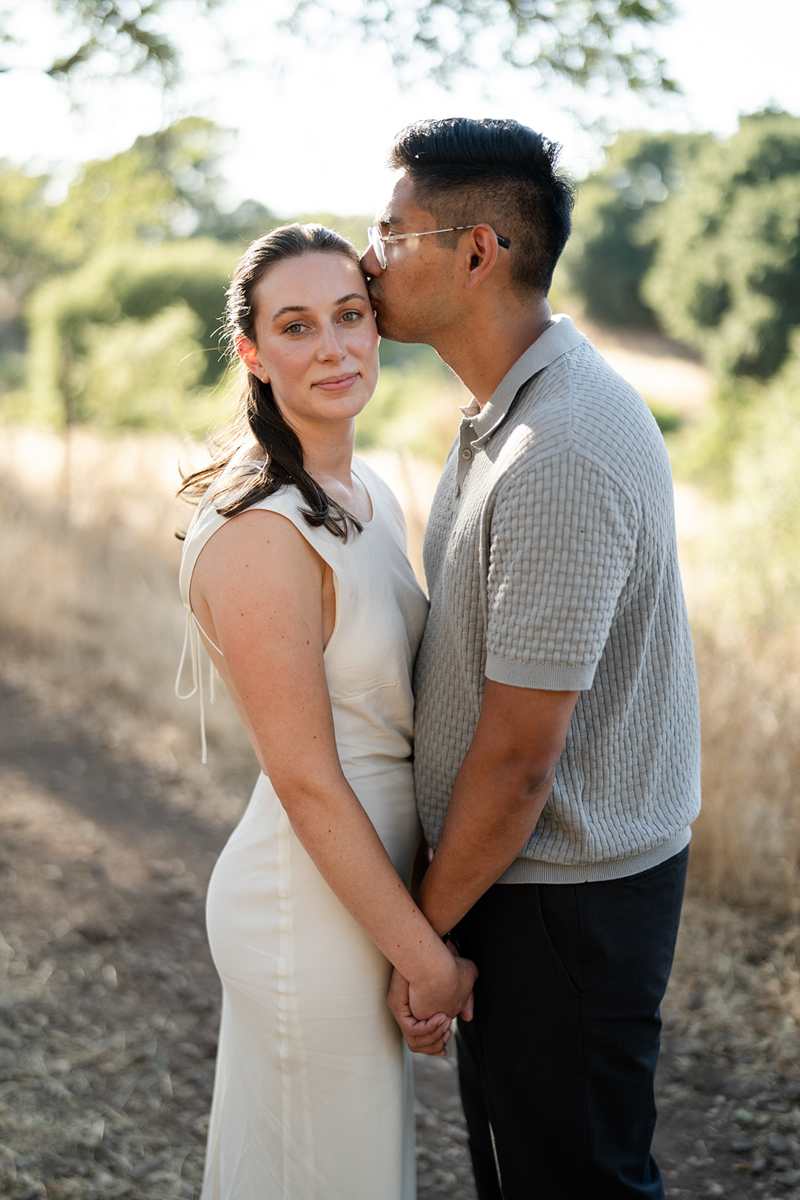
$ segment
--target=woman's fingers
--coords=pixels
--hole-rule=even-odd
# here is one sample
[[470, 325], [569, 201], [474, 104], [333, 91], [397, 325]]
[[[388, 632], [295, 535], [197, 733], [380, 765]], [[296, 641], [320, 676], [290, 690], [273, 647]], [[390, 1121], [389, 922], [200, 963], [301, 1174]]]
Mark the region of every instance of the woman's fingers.
[[450, 1018], [444, 1011], [423, 1019], [416, 1019], [411, 1010], [409, 1000], [409, 984], [396, 969], [393, 973], [387, 998], [387, 1003], [411, 1051], [436, 1056], [446, 1055], [446, 1047], [451, 1035]]
[[434, 1056], [446, 1056], [446, 1046], [452, 1035], [449, 1018], [444, 1014], [437, 1014], [436, 1016], [425, 1021], [415, 1023], [416, 1028], [409, 1028], [408, 1032], [404, 1031], [409, 1048], [415, 1053], [421, 1053]]

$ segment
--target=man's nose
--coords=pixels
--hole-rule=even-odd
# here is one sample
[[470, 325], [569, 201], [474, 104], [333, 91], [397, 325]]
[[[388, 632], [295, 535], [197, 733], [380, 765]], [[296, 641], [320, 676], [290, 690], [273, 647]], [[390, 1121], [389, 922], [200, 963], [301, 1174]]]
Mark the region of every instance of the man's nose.
[[363, 253], [360, 260], [363, 270], [370, 276], [376, 276], [381, 274], [383, 270], [378, 260], [374, 248], [370, 245]]

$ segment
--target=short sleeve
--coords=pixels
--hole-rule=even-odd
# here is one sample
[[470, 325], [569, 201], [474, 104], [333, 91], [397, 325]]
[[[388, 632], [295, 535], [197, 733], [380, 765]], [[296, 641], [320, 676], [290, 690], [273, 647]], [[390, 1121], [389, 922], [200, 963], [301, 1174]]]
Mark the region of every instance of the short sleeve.
[[618, 604], [635, 559], [637, 520], [633, 504], [621, 488], [591, 460], [566, 450], [506, 477], [493, 506], [489, 543], [486, 677], [515, 686], [553, 690], [582, 690], [590, 688], [607, 640]]

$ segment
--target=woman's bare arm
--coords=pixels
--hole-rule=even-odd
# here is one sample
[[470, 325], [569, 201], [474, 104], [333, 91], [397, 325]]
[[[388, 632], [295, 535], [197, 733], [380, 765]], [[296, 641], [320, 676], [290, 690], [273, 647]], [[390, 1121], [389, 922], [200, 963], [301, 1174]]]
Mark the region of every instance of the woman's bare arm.
[[366, 813], [345, 778], [338, 757], [323, 658], [323, 626], [331, 624], [323, 605], [324, 563], [289, 521], [277, 514], [260, 511], [240, 513], [211, 538], [199, 556], [191, 586], [191, 603], [203, 628], [222, 650], [223, 659], [212, 653], [246, 725], [263, 770], [269, 776], [298, 838], [342, 903], [411, 985], [416, 1016], [424, 1018], [440, 1012], [453, 1016], [464, 1007], [475, 977], [472, 965], [450, 955], [405, 888]]

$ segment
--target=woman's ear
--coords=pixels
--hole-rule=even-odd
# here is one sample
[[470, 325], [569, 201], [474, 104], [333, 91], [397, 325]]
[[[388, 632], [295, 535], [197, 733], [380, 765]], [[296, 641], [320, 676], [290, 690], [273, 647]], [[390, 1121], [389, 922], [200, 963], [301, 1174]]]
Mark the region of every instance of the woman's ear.
[[264, 382], [268, 382], [268, 376], [264, 374], [263, 367], [258, 356], [257, 345], [243, 334], [236, 338], [234, 343], [236, 352], [247, 368], [255, 375]]

